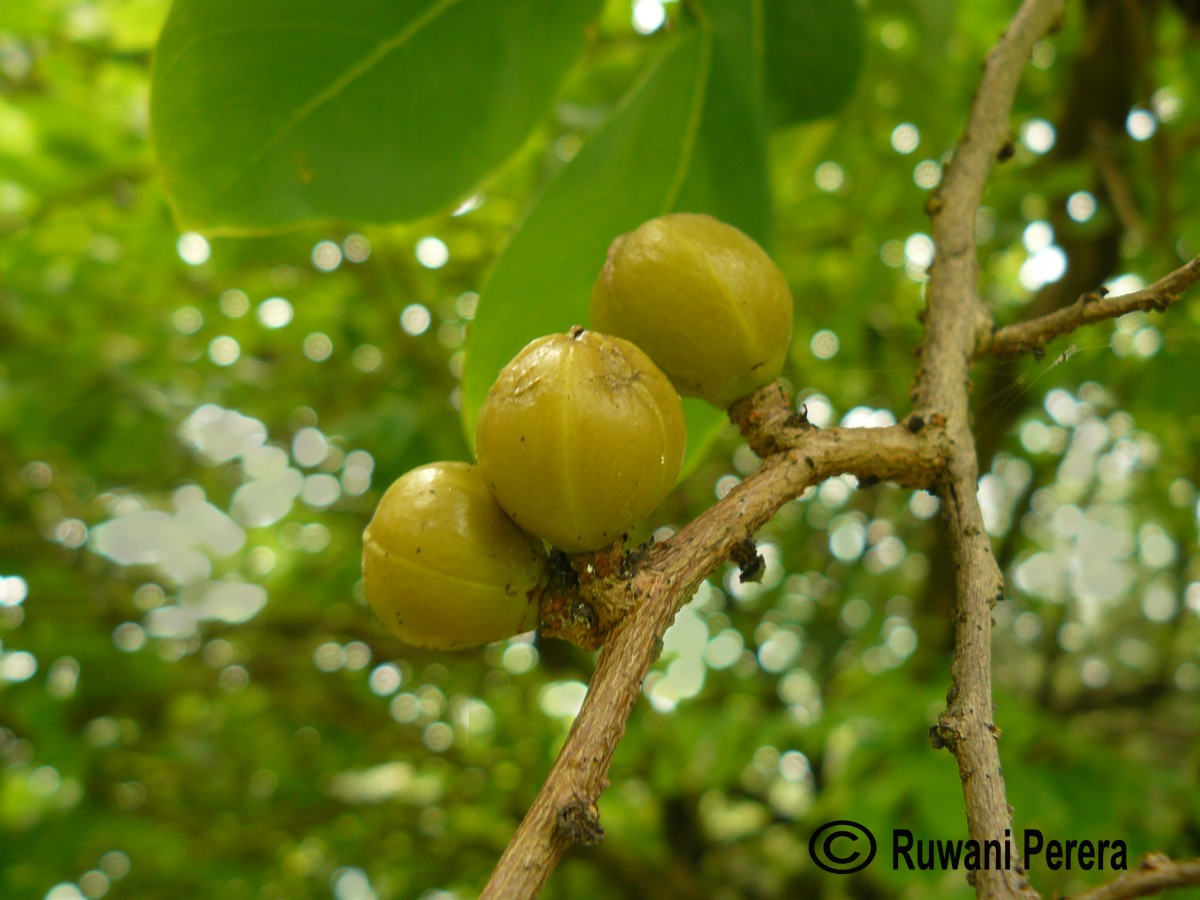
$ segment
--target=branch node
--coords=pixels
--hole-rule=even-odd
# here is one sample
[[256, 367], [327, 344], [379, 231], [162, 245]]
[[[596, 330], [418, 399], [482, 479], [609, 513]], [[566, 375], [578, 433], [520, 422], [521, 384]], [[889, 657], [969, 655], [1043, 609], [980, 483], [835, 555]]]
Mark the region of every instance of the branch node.
[[757, 583], [761, 581], [765, 570], [765, 559], [757, 550], [756, 543], [752, 537], [748, 537], [734, 547], [730, 555], [733, 562], [739, 566], [740, 571], [739, 582], [744, 583]]
[[600, 824], [598, 809], [595, 803], [576, 797], [557, 811], [556, 826], [558, 832], [572, 843], [584, 845], [594, 845], [600, 842], [604, 833]]
[[539, 615], [539, 631], [542, 636], [565, 640], [587, 650], [598, 650], [603, 644], [604, 635], [595, 609], [572, 592], [543, 594]]
[[738, 427], [747, 443], [761, 459], [787, 450], [797, 443], [799, 433], [815, 428], [809, 421], [805, 410], [796, 411], [792, 406], [792, 398], [779, 382], [773, 382], [736, 402], [728, 411], [731, 422]]
[[807, 416], [807, 407], [803, 405], [799, 411], [789, 414], [785, 419], [783, 423], [785, 428], [794, 429], [804, 429], [813, 427]]
[[958, 731], [947, 725], [940, 723], [930, 727], [929, 732], [931, 747], [936, 750], [948, 749], [953, 753], [955, 746], [962, 736]]
[[548, 566], [549, 574], [548, 583], [541, 597], [539, 613], [539, 631], [542, 636], [562, 639], [588, 650], [598, 649], [603, 643], [598, 615], [591, 605], [582, 600], [579, 595], [580, 578], [570, 558], [560, 550], [555, 549], [550, 552]]
[[656, 543], [653, 536], [624, 555], [620, 568], [620, 575], [625, 578], [631, 578]]
[[1150, 871], [1168, 868], [1173, 864], [1167, 855], [1160, 852], [1148, 852], [1140, 858], [1138, 868], [1142, 871]]
[[1010, 131], [1007, 139], [996, 155], [996, 161], [1001, 164], [1009, 161], [1015, 156], [1016, 150], [1016, 143], [1015, 145], [1016, 136]]
[[1150, 302], [1151, 307], [1154, 311], [1161, 312], [1165, 312], [1172, 305], [1179, 300], [1180, 296], [1165, 292], [1154, 297]]

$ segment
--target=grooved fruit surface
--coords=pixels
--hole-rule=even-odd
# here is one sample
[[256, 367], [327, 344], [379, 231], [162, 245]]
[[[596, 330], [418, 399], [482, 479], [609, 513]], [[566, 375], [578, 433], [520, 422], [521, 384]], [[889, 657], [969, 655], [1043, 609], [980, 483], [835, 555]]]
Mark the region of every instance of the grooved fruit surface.
[[477, 426], [476, 445], [480, 468], [500, 504], [520, 526], [568, 552], [595, 550], [619, 540], [628, 528], [644, 518], [671, 491], [683, 460], [686, 432], [680, 400], [673, 386], [644, 353], [627, 340], [574, 328], [571, 333], [551, 335], [531, 342], [503, 369], [481, 409]]
[[415, 646], [447, 650], [497, 641], [534, 628], [538, 620], [538, 598], [546, 571], [546, 560], [539, 543], [515, 525], [496, 503], [476, 466], [459, 462], [440, 462], [416, 468], [395, 481], [386, 491], [364, 533], [363, 570], [367, 602], [392, 634]]
[[612, 242], [604, 269], [593, 287], [590, 308], [592, 326], [635, 342], [665, 372], [682, 394], [701, 397], [722, 410], [778, 377], [790, 348], [793, 313], [792, 297], [784, 275], [757, 243], [738, 230], [707, 215], [676, 213], [654, 219]]

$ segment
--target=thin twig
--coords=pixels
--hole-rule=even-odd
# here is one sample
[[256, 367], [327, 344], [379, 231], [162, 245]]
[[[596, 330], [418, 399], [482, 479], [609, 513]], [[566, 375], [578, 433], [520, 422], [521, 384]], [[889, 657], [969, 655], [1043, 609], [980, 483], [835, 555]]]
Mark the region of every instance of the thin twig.
[[[615, 572], [589, 589], [590, 603], [600, 596], [633, 609], [609, 631], [589, 637], [588, 642], [604, 645], [580, 712], [542, 788], [495, 869], [483, 893], [484, 898], [526, 898], [535, 896], [571, 843], [594, 843], [602, 836], [596, 803], [607, 784], [608, 767], [640, 692], [643, 678], [659, 652], [660, 640], [681, 606], [691, 598], [701, 582], [725, 561], [779, 509], [809, 487], [837, 474], [852, 473], [861, 479], [897, 481], [909, 487], [925, 487], [933, 481], [944, 463], [938, 427], [836, 428], [822, 430], [796, 423], [789, 397], [774, 384], [734, 409], [749, 436], [756, 433], [748, 420], [774, 422], [781, 447], [724, 498], [668, 540], [650, 547], [631, 575]], [[582, 618], [601, 623], [605, 615]]]
[[[1000, 766], [991, 687], [991, 609], [1004, 595], [1004, 579], [994, 558], [977, 498], [978, 457], [969, 419], [969, 365], [982, 338], [992, 331], [990, 312], [979, 297], [975, 222], [984, 186], [996, 158], [1011, 136], [1009, 120], [1017, 85], [1035, 42], [1063, 17], [1062, 0], [1025, 0], [1004, 35], [988, 54], [964, 133], [946, 170], [943, 183], [930, 204], [935, 257], [928, 286], [922, 364], [916, 391], [916, 413], [923, 417], [944, 416], [949, 444], [947, 466], [937, 486], [956, 571], [955, 651], [946, 708], [933, 732], [934, 745], [950, 749], [957, 761], [964, 792], [969, 836], [976, 840], [1011, 840], [1012, 819]], [[1014, 868], [976, 872], [975, 885], [979, 898], [1036, 897], [1013, 846]]]
[[1125, 873], [1108, 883], [1075, 896], [1072, 900], [1124, 900], [1156, 894], [1166, 889], [1200, 885], [1200, 857], [1176, 862], [1161, 854], [1153, 853], [1143, 857], [1137, 870]]
[[978, 347], [976, 356], [1010, 356], [1025, 351], [1039, 352], [1053, 339], [1068, 334], [1085, 325], [1116, 318], [1135, 311], [1163, 311], [1181, 300], [1183, 292], [1200, 280], [1200, 255], [1144, 289], [1117, 296], [1105, 296], [1098, 292], [1083, 295], [1073, 304], [1040, 317], [1000, 328]]

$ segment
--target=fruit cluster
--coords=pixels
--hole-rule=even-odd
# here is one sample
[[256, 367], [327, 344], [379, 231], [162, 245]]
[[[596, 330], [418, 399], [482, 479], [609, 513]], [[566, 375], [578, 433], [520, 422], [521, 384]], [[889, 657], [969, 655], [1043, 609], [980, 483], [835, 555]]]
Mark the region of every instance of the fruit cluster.
[[722, 410], [778, 377], [791, 342], [792, 302], [786, 279], [765, 252], [745, 234], [708, 216], [684, 213], [661, 216], [614, 240], [593, 290], [589, 314], [596, 331], [579, 328], [533, 340], [500, 372], [479, 413], [476, 436], [478, 466], [454, 462], [432, 463], [405, 474], [388, 488], [364, 534], [363, 568], [366, 597], [390, 632], [414, 646], [451, 649], [499, 640], [537, 626], [539, 598], [548, 578], [546, 543], [569, 553], [599, 550], [617, 542], [669, 494], [682, 466], [686, 433], [680, 395], [698, 396]]

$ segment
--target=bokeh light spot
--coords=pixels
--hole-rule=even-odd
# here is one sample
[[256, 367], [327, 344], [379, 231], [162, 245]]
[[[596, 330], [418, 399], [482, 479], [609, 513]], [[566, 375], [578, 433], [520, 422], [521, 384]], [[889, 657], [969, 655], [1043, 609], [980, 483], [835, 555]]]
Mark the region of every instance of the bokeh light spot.
[[186, 306], [177, 310], [172, 317], [172, 323], [176, 330], [182, 334], [192, 334], [198, 331], [203, 325], [205, 319], [199, 310], [191, 306]]
[[840, 342], [835, 332], [824, 328], [813, 335], [811, 342], [811, 351], [816, 358], [823, 360], [830, 359], [836, 355], [840, 346]]
[[1137, 141], [1146, 141], [1157, 132], [1157, 120], [1151, 111], [1144, 109], [1134, 109], [1128, 115], [1126, 121], [1126, 130], [1130, 137]]
[[208, 348], [208, 354], [213, 363], [219, 366], [230, 366], [240, 358], [240, 346], [234, 338], [227, 336], [219, 336], [211, 341]]
[[931, 189], [937, 186], [941, 180], [941, 166], [934, 160], [923, 160], [914, 169], [913, 176], [914, 184], [923, 189]]
[[342, 248], [346, 259], [353, 263], [360, 264], [364, 262], [370, 257], [372, 248], [369, 239], [361, 234], [355, 233], [346, 237], [342, 244]]
[[179, 257], [186, 263], [193, 266], [200, 266], [209, 260], [211, 253], [209, 242], [201, 235], [194, 232], [188, 232], [181, 235], [177, 240], [176, 247]]
[[1021, 129], [1021, 139], [1028, 149], [1039, 155], [1046, 153], [1053, 147], [1056, 140], [1056, 133], [1052, 124], [1043, 119], [1033, 119], [1025, 122]]
[[292, 321], [294, 313], [292, 304], [283, 297], [272, 297], [260, 303], [257, 312], [257, 318], [264, 328], [275, 329], [284, 327]]
[[333, 345], [331, 339], [323, 333], [315, 332], [306, 337], [303, 344], [304, 355], [310, 360], [316, 362], [324, 362], [330, 357], [333, 351]]
[[1072, 220], [1080, 223], [1087, 222], [1095, 214], [1097, 206], [1095, 198], [1089, 191], [1079, 191], [1070, 195], [1067, 202], [1067, 212]]
[[332, 271], [340, 265], [343, 257], [342, 250], [337, 243], [325, 239], [314, 246], [311, 256], [314, 267], [321, 271], [327, 272]]
[[416, 257], [422, 266], [432, 269], [438, 269], [444, 266], [449, 260], [449, 251], [447, 246], [441, 239], [431, 236], [427, 236], [418, 241], [416, 247]]
[[231, 289], [223, 292], [220, 297], [219, 304], [221, 311], [230, 318], [239, 318], [245, 315], [249, 309], [250, 303], [249, 299], [243, 291], [236, 289]]
[[632, 16], [632, 25], [639, 34], [647, 35], [656, 31], [664, 24], [666, 15], [662, 0], [636, 0], [633, 7]]
[[401, 327], [407, 334], [415, 336], [421, 335], [428, 329], [432, 321], [432, 317], [428, 309], [420, 304], [411, 304], [402, 311], [400, 318]]
[[920, 140], [920, 134], [918, 129], [914, 124], [905, 122], [896, 126], [891, 133], [891, 144], [894, 150], [903, 155], [911, 154], [918, 147]]
[[820, 189], [827, 192], [835, 192], [841, 189], [845, 183], [845, 172], [838, 163], [831, 161], [826, 161], [817, 166], [814, 172], [814, 181]]

